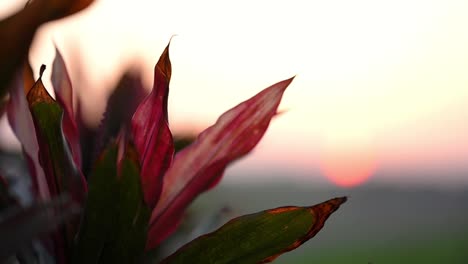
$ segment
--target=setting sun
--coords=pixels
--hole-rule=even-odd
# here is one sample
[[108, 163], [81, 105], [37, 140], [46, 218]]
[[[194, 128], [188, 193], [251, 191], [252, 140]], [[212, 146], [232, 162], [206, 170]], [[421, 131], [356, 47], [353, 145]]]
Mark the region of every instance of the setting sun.
[[[221, 113], [276, 81], [297, 75], [280, 107], [289, 111], [274, 121], [276, 127], [267, 132], [267, 153], [260, 148], [255, 154], [262, 159], [283, 162], [314, 169], [320, 168], [326, 178], [342, 186], [354, 186], [364, 182], [379, 169], [399, 166], [420, 167], [424, 164], [450, 164], [455, 155], [460, 166], [464, 166], [467, 158], [459, 158], [468, 152], [459, 149], [468, 149], [468, 62], [467, 1], [402, 1], [383, 2], [367, 0], [351, 1], [239, 1], [228, 4], [210, 0], [196, 1], [118, 1], [100, 0], [82, 14], [58, 23], [51, 23], [40, 30], [31, 53], [33, 67], [52, 61], [55, 42], [70, 63], [72, 78], [76, 83], [89, 122], [97, 126], [104, 108], [103, 102], [122, 72], [133, 66], [142, 71], [147, 87], [151, 85], [153, 65], [171, 36], [178, 35], [172, 41], [170, 54], [173, 64], [169, 110], [171, 122], [174, 128], [191, 129], [183, 126], [203, 128], [213, 123]], [[301, 150], [289, 150], [288, 158], [283, 158], [283, 146], [295, 146]], [[445, 149], [444, 155], [434, 155], [441, 149]], [[17, 9], [26, 1], [17, 1]]]
[[328, 150], [326, 153], [322, 153], [320, 160], [320, 169], [329, 180], [339, 186], [344, 187], [352, 187], [357, 186], [365, 182], [374, 172], [376, 168], [376, 162], [373, 157], [366, 153], [361, 152], [358, 150], [340, 150], [332, 151]]

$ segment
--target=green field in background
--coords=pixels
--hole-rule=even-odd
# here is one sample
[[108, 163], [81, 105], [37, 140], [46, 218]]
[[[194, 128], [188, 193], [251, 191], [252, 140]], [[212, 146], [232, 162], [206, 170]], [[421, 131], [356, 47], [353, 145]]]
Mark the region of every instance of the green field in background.
[[182, 225], [179, 234], [171, 240], [177, 242], [166, 248], [168, 252], [200, 235], [211, 231], [233, 217], [275, 207], [290, 205], [313, 205], [333, 197], [347, 195], [349, 199], [328, 221], [318, 235], [294, 251], [284, 254], [273, 263], [282, 264], [445, 264], [468, 264], [468, 188], [451, 189], [417, 185], [411, 186], [369, 185], [351, 189], [343, 189], [331, 186], [318, 186], [314, 184], [287, 182], [271, 182], [256, 184], [222, 184], [208, 193], [202, 195], [188, 211], [188, 221]]
[[299, 255], [292, 252], [279, 258], [275, 263], [282, 264], [309, 264], [313, 263], [324, 264], [370, 264], [446, 264], [464, 264], [468, 263], [468, 231], [458, 237], [451, 236], [441, 240], [412, 242], [395, 242], [382, 246], [376, 247], [371, 245], [361, 244], [352, 246], [345, 248], [333, 248], [317, 250], [311, 249]]

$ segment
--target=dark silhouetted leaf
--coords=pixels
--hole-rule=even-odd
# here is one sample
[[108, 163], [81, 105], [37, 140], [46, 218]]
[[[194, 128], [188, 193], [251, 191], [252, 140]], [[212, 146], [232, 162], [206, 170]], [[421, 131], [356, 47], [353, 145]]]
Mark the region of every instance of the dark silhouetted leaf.
[[101, 153], [104, 147], [108, 145], [111, 140], [116, 138], [118, 134], [123, 128], [126, 130], [130, 127], [132, 117], [139, 104], [140, 104], [148, 93], [144, 89], [141, 79], [132, 73], [126, 73], [121, 79], [108, 100], [105, 113], [98, 130], [97, 142], [95, 147], [95, 151], [94, 155], [95, 157]]
[[28, 56], [29, 48], [36, 31], [42, 24], [52, 20], [57, 19], [76, 13], [89, 6], [94, 0], [35, 0], [24, 6], [26, 7], [13, 15], [1, 21], [0, 22], [0, 54], [0, 60], [2, 63], [0, 77], [0, 99], [5, 95], [7, 87], [14, 78], [14, 74], [21, 66]]
[[174, 136], [173, 134], [174, 148], [176, 153], [180, 151], [191, 144], [195, 141], [197, 136], [196, 135], [186, 134], [175, 134]]
[[102, 153], [95, 165], [94, 170], [89, 179], [89, 194], [84, 218], [73, 257], [73, 263], [138, 263], [143, 254], [146, 240], [147, 226], [151, 210], [145, 205], [140, 181], [138, 156], [131, 144], [124, 145], [122, 137], [118, 145], [113, 143]]
[[270, 86], [250, 99], [240, 104], [222, 115], [215, 124], [201, 133], [195, 142], [177, 154], [173, 163], [164, 176], [163, 188], [160, 199], [151, 216], [147, 248], [153, 248], [174, 231], [180, 220], [185, 209], [199, 194], [213, 186], [219, 181], [226, 166], [231, 162], [245, 155], [257, 144], [264, 134], [272, 118], [275, 114], [284, 92], [293, 79], [292, 78]]
[[29, 244], [34, 239], [40, 236], [56, 229], [59, 225], [77, 215], [80, 210], [79, 206], [71, 202], [69, 198], [65, 197], [60, 197], [46, 203], [37, 204], [27, 208], [18, 208], [20, 207], [11, 208], [0, 215], [0, 261], [6, 257], [10, 256]]
[[12, 197], [10, 192], [9, 191], [9, 185], [6, 179], [1, 175], [0, 176], [0, 212], [1, 212], [9, 207], [16, 205], [18, 205], [17, 200]]
[[311, 207], [281, 207], [235, 218], [214, 232], [200, 237], [192, 241], [164, 260], [161, 264], [170, 264], [183, 263], [199, 264], [248, 263], [267, 263], [272, 261], [280, 255], [298, 247], [317, 234], [322, 228], [327, 218], [345, 202], [346, 197], [332, 199]]
[[50, 20], [57, 19], [72, 15], [86, 8], [94, 2], [94, 0], [34, 0], [32, 4], [33, 6], [34, 2], [39, 2], [37, 8], [48, 14], [48, 19]]
[[63, 58], [58, 49], [56, 47], [56, 56], [54, 60], [51, 79], [54, 89], [57, 101], [64, 111], [62, 126], [64, 135], [69, 145], [74, 160], [77, 167], [81, 167], [81, 152], [79, 139], [79, 133], [75, 119], [73, 104], [73, 90], [70, 78]]
[[162, 179], [164, 174], [171, 163], [174, 152], [173, 142], [167, 119], [167, 104], [169, 88], [169, 84], [171, 76], [171, 65], [169, 57], [169, 44], [162, 54], [155, 68], [154, 81], [153, 90], [138, 107], [132, 119], [132, 132], [134, 139], [136, 148], [139, 154], [142, 169], [141, 173], [143, 190], [145, 195], [145, 201], [152, 209], [158, 200], [162, 189]]

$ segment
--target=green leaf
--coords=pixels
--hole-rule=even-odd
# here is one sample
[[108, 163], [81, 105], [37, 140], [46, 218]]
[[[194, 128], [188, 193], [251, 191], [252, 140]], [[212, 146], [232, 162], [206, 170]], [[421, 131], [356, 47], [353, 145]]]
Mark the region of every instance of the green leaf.
[[189, 263], [194, 264], [201, 263], [205, 264], [242, 263], [264, 263], [271, 262], [280, 255], [298, 247], [318, 233], [329, 216], [338, 209], [340, 205], [346, 201], [346, 197], [332, 199], [320, 204], [310, 207], [281, 207], [235, 218], [214, 232], [200, 237], [192, 241], [164, 260], [161, 264]]
[[96, 163], [92, 174], [89, 179], [89, 193], [83, 223], [81, 227], [73, 258], [73, 263], [138, 263], [143, 254], [145, 246], [148, 221], [150, 216], [150, 209], [145, 205], [140, 180], [140, 168], [136, 153], [133, 146], [128, 144], [124, 147], [121, 140], [120, 145], [113, 143], [105, 149]]
[[[41, 80], [45, 68], [42, 64], [40, 75], [41, 76], [28, 93], [27, 98], [36, 133], [37, 140], [39, 147], [39, 162], [43, 168], [48, 187], [51, 197], [57, 197], [63, 194], [70, 194], [73, 201], [81, 205], [84, 201], [86, 190], [86, 184], [83, 175], [76, 165], [74, 161], [67, 142], [64, 136], [62, 127], [63, 111], [62, 107], [49, 95]], [[53, 235], [54, 247], [58, 263], [64, 263], [70, 254], [72, 242], [76, 234], [78, 225], [78, 221], [72, 221], [67, 223], [57, 233]]]
[[69, 192], [74, 200], [79, 203], [83, 202], [86, 191], [86, 184], [83, 176], [74, 161], [68, 144], [64, 136], [62, 127], [63, 109], [49, 94], [45, 88], [41, 80], [42, 74], [45, 69], [44, 64], [41, 68], [41, 76], [28, 93], [27, 98], [34, 125], [39, 146], [39, 159], [45, 174], [50, 191], [51, 196], [57, 196], [64, 193]]

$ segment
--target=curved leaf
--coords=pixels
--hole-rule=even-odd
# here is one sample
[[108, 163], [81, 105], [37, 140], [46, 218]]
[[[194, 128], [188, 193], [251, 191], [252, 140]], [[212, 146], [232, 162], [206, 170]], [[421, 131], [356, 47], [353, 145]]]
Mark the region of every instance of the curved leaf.
[[293, 77], [270, 86], [250, 99], [240, 104], [222, 115], [215, 124], [201, 133], [195, 142], [178, 153], [172, 165], [164, 176], [163, 188], [160, 200], [152, 213], [147, 248], [153, 248], [174, 231], [180, 220], [184, 210], [199, 194], [213, 186], [220, 180], [224, 170], [229, 163], [247, 154], [260, 140], [268, 127], [271, 120], [275, 115], [283, 94], [288, 85], [292, 82]]
[[81, 204], [83, 202], [86, 190], [86, 183], [81, 172], [74, 162], [64, 136], [62, 129], [63, 108], [50, 96], [44, 87], [41, 79], [43, 70], [46, 66], [41, 67], [41, 76], [29, 92], [27, 97], [34, 124], [39, 145], [39, 154], [40, 162], [45, 172], [48, 185], [53, 196], [69, 192], [74, 200]]
[[25, 94], [32, 88], [35, 82], [34, 81], [32, 70], [29, 64], [25, 63], [23, 68], [17, 72], [10, 88], [10, 100], [7, 107], [7, 114], [9, 123], [20, 142], [28, 164], [32, 179], [33, 186], [36, 196], [39, 200], [46, 201], [50, 199], [50, 192], [44, 172], [40, 164], [38, 155], [39, 149], [39, 145], [37, 139], [34, 125]]
[[5, 40], [0, 42], [0, 61], [2, 61], [0, 80], [0, 98], [2, 98], [6, 92], [6, 89], [14, 77], [15, 72], [27, 58], [32, 40], [37, 30], [42, 24], [52, 20], [62, 18], [80, 11], [89, 6], [94, 0], [34, 0], [25, 6], [25, 8], [0, 22], [0, 39]]
[[168, 125], [167, 114], [167, 104], [171, 74], [171, 65], [169, 57], [169, 44], [167, 45], [155, 67], [154, 82], [153, 90], [138, 107], [132, 119], [132, 132], [136, 148], [139, 154], [142, 171], [141, 170], [142, 184], [146, 202], [152, 209], [156, 204], [162, 190], [162, 179], [164, 174], [172, 162], [174, 152], [173, 139]]
[[62, 123], [63, 127], [63, 133], [69, 144], [72, 155], [77, 167], [81, 168], [81, 153], [79, 133], [74, 115], [73, 100], [73, 91], [71, 81], [64, 60], [58, 49], [56, 47], [56, 55], [54, 60], [51, 79], [57, 101], [64, 110], [63, 121]]
[[30, 5], [34, 5], [34, 2], [38, 2], [36, 5], [37, 10], [41, 10], [47, 14], [47, 19], [52, 20], [59, 19], [64, 17], [69, 16], [81, 11], [91, 5], [95, 0], [33, 0]]
[[[85, 180], [80, 170], [76, 166], [62, 130], [62, 120], [64, 111], [61, 107], [48, 93], [44, 87], [41, 78], [46, 66], [42, 65], [39, 79], [28, 93], [27, 98], [34, 125], [39, 146], [39, 160], [45, 174], [51, 197], [54, 197], [62, 194], [69, 193], [74, 201], [81, 205], [84, 201], [87, 187]], [[68, 256], [72, 241], [77, 231], [77, 223], [67, 223], [63, 230], [54, 234], [55, 252], [58, 263], [64, 263]]]
[[267, 263], [272, 261], [282, 254], [298, 247], [317, 234], [322, 228], [328, 217], [346, 201], [346, 197], [332, 199], [320, 204], [310, 207], [282, 207], [239, 217], [230, 221], [214, 232], [200, 237], [192, 241], [164, 260], [161, 264], [192, 263], [208, 264], [239, 263]]

